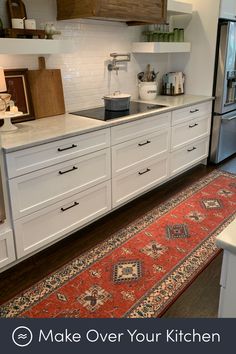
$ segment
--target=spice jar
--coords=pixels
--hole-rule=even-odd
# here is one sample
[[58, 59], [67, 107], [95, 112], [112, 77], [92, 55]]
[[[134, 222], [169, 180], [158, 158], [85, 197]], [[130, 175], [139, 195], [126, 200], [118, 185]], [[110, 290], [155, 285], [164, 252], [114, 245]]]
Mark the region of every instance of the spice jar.
[[184, 30], [185, 29], [181, 28], [179, 30], [178, 38], [179, 42], [184, 42]]
[[174, 42], [178, 42], [179, 40], [179, 29], [178, 28], [174, 28], [174, 32], [173, 30], [174, 36]]
[[174, 42], [174, 33], [172, 32], [171, 31], [168, 35], [168, 41], [170, 42]]

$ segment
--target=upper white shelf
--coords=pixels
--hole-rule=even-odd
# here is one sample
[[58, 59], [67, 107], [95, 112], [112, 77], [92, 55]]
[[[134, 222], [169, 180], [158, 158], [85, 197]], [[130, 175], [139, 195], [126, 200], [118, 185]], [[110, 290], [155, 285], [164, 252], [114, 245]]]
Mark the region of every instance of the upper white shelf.
[[73, 52], [75, 49], [75, 43], [71, 40], [61, 40], [31, 39], [9, 38], [0, 38], [0, 54], [9, 54], [7, 55], [16, 54], [53, 54]]
[[134, 42], [132, 46], [132, 52], [135, 53], [179, 53], [190, 52], [191, 50], [191, 43], [187, 42]]
[[192, 4], [173, 0], [168, 0], [167, 7], [168, 16], [176, 15], [191, 14], [192, 14], [193, 8], [192, 9]]

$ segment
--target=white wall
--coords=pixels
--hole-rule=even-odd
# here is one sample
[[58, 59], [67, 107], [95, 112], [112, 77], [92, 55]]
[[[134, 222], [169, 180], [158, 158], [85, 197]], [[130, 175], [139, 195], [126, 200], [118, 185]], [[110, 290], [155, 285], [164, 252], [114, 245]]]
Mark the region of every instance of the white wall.
[[[28, 18], [36, 18], [38, 28], [43, 28], [46, 22], [55, 24], [57, 29], [61, 31], [63, 38], [74, 38], [78, 49], [73, 54], [46, 56], [46, 63], [48, 68], [61, 68], [62, 73], [66, 106], [68, 111], [85, 108], [93, 106], [102, 105], [102, 96], [115, 90], [131, 93], [134, 99], [138, 96], [137, 79], [137, 73], [144, 70], [149, 62], [155, 70], [160, 72], [158, 78], [160, 84], [163, 74], [168, 71], [184, 71], [186, 75], [186, 93], [208, 95], [212, 95], [212, 87], [215, 47], [216, 27], [220, 0], [181, 0], [183, 1], [193, 3], [194, 7], [193, 17], [185, 33], [186, 39], [192, 42], [192, 54], [181, 54], [169, 55], [165, 54], [155, 55], [136, 54], [132, 56], [132, 62], [127, 64], [126, 70], [120, 71], [118, 77], [114, 72], [108, 73], [107, 68], [110, 52], [131, 52], [131, 45], [133, 41], [139, 41], [144, 28], [139, 26], [129, 27], [124, 24], [117, 22], [85, 20], [61, 21], [56, 22], [56, 0], [23, 0], [26, 6]], [[37, 68], [37, 56], [12, 56], [0, 55], [0, 66], [7, 68], [27, 68], [32, 69]], [[5, 6], [5, 0], [0, 0], [0, 10], [5, 28], [8, 21]]]
[[[48, 68], [61, 68], [62, 73], [66, 106], [67, 110], [70, 111], [104, 104], [101, 97], [105, 94], [118, 90], [132, 94], [133, 98], [137, 98], [138, 94], [137, 81], [137, 73], [145, 69], [145, 67], [149, 62], [154, 67], [156, 71], [160, 71], [159, 78], [167, 71], [167, 64], [166, 55], [156, 56], [148, 56], [143, 55], [136, 57], [132, 56], [132, 61], [122, 70], [116, 76], [115, 72], [109, 73], [107, 69], [107, 62], [110, 58], [110, 53], [115, 52], [122, 53], [131, 52], [131, 46], [132, 42], [140, 40], [142, 32], [144, 28], [139, 26], [133, 27], [129, 27], [124, 23], [104, 21], [84, 20], [62, 21], [56, 22], [56, 0], [24, 0], [27, 11], [27, 17], [37, 19], [37, 28], [44, 28], [45, 22], [54, 23], [57, 29], [61, 31], [63, 38], [72, 38], [76, 41], [77, 51], [71, 54], [46, 56], [46, 63]], [[37, 68], [37, 57], [28, 55], [20, 56], [10, 56], [0, 55], [0, 65], [6, 68], [21, 68], [26, 67], [30, 69]], [[2, 15], [5, 28], [8, 21], [5, 9], [5, 0], [0, 0], [0, 8]]]
[[220, 0], [183, 0], [186, 2], [193, 4], [193, 16], [185, 32], [186, 41], [187, 40], [191, 41], [192, 45], [192, 49], [190, 55], [186, 54], [186, 55], [177, 54], [172, 56], [170, 66], [175, 70], [181, 70], [185, 72], [186, 76], [186, 93], [205, 95], [212, 95], [215, 54], [217, 30], [218, 15], [219, 15]]

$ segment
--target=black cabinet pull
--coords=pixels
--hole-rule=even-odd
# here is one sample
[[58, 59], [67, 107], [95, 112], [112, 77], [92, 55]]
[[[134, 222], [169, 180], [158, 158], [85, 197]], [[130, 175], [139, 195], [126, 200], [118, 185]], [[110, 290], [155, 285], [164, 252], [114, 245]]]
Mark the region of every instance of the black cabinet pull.
[[69, 206], [70, 207], [64, 208], [62, 206], [61, 211], [64, 212], [74, 207], [79, 205], [79, 203], [78, 202], [74, 202], [73, 205]]
[[193, 128], [199, 125], [196, 123], [192, 125], [189, 125], [189, 128]]
[[147, 168], [146, 171], [142, 172], [137, 173], [140, 175], [141, 175], [145, 174], [151, 171], [151, 169]]
[[194, 147], [193, 148], [186, 150], [189, 152], [193, 151], [197, 149], [198, 148]]
[[72, 144], [71, 146], [64, 148], [58, 148], [58, 152], [62, 152], [70, 149], [76, 148], [78, 146], [76, 144]]
[[138, 146], [142, 147], [143, 146], [151, 143], [151, 141], [147, 140], [147, 141], [143, 143], [139, 143]]
[[73, 168], [69, 170], [65, 171], [59, 171], [59, 175], [61, 175], [74, 171], [78, 169], [78, 167], [73, 166]]
[[194, 109], [196, 110], [190, 110], [190, 113], [194, 113], [199, 112], [199, 109]]

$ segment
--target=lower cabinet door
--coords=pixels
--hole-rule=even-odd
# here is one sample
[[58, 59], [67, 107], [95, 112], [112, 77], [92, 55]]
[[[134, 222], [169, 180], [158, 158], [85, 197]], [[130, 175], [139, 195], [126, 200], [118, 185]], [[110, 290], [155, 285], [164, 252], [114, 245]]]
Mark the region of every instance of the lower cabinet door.
[[189, 168], [195, 164], [199, 162], [208, 156], [209, 141], [209, 137], [206, 138], [192, 143], [191, 143], [182, 148], [171, 153], [170, 170], [170, 175], [172, 176], [177, 174]]
[[113, 207], [120, 205], [136, 196], [162, 182], [168, 178], [168, 174], [169, 169], [168, 162], [168, 157], [169, 156], [165, 155], [158, 159], [157, 158], [153, 159], [141, 167], [137, 167], [130, 170], [123, 174], [113, 178], [112, 181], [112, 201]]
[[9, 264], [15, 260], [15, 251], [14, 247], [13, 234], [12, 230], [7, 230], [1, 233], [0, 234], [0, 268], [2, 268]]
[[228, 251], [224, 250], [224, 255], [221, 274], [221, 286], [219, 306], [219, 310], [218, 317], [229, 318], [236, 318], [236, 285], [235, 281], [236, 259], [236, 254], [232, 253]]
[[17, 258], [20, 258], [34, 251], [35, 251], [65, 235], [70, 233], [89, 222], [108, 212], [111, 208], [111, 191], [110, 180], [75, 195], [73, 197], [67, 198], [44, 209], [17, 220], [14, 224], [15, 230], [16, 247], [17, 253]]

